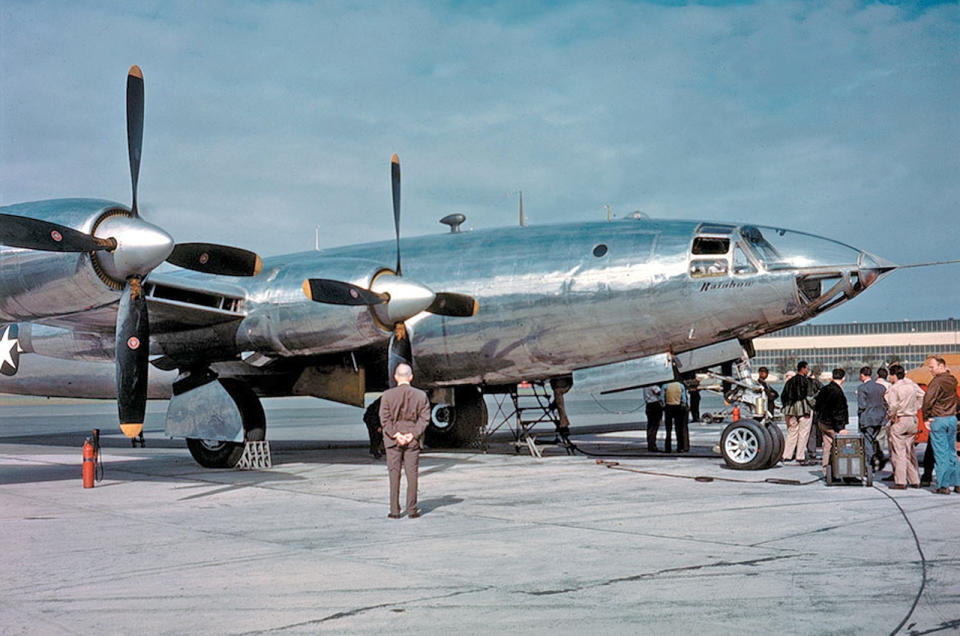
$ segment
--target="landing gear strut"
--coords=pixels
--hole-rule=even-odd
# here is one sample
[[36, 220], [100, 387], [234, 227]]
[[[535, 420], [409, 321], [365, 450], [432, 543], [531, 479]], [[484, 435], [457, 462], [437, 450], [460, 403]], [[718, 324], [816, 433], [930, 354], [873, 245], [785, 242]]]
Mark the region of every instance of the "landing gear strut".
[[752, 378], [748, 357], [744, 356], [737, 364], [731, 375], [710, 374], [715, 378], [722, 381], [724, 388], [724, 399], [729, 403], [739, 405], [743, 419], [728, 424], [722, 432], [720, 444], [720, 451], [728, 467], [738, 470], [759, 470], [773, 467], [780, 461], [785, 444], [782, 432], [772, 419], [763, 388]]

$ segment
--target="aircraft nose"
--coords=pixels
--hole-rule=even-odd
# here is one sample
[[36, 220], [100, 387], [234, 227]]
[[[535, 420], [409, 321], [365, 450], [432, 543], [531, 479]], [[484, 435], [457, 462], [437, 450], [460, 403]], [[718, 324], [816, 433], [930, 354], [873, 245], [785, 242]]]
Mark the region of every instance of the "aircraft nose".
[[865, 289], [888, 273], [896, 269], [897, 265], [880, 257], [874, 255], [867, 252], [861, 251], [858, 261], [858, 277], [860, 282]]

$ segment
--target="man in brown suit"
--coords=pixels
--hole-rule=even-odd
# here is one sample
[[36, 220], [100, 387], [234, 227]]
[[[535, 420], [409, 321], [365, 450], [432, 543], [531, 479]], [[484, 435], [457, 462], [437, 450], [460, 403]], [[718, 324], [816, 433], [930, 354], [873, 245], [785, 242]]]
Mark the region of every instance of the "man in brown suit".
[[390, 495], [390, 509], [389, 518], [400, 519], [401, 513], [399, 502], [400, 472], [402, 464], [407, 481], [406, 510], [409, 518], [418, 518], [420, 513], [417, 507], [418, 469], [421, 440], [430, 419], [430, 404], [425, 392], [410, 386], [413, 376], [411, 367], [406, 364], [398, 364], [394, 376], [397, 386], [384, 392], [381, 399], [380, 414], [389, 477]]

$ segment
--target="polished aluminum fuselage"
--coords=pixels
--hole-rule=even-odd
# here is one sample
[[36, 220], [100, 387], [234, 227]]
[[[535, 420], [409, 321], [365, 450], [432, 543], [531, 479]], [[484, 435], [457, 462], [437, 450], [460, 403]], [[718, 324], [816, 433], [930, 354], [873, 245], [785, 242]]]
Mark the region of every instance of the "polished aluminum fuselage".
[[[766, 269], [753, 252], [751, 271], [704, 279], [691, 275], [691, 243], [702, 227], [700, 222], [632, 218], [617, 221], [505, 228], [417, 237], [402, 240], [403, 277], [434, 290], [470, 294], [480, 305], [475, 317], [447, 317], [422, 313], [408, 320], [418, 381], [423, 385], [500, 384], [567, 375], [572, 371], [665, 352], [677, 353], [733, 338], [748, 339], [801, 321], [816, 313], [797, 291], [798, 272], [809, 271], [848, 277], [857, 270], [859, 252], [850, 247], [839, 260], [801, 269]], [[252, 353], [270, 361], [256, 372], [269, 375], [273, 363], [310, 365], [328, 355], [386, 346], [390, 333], [369, 308], [321, 304], [307, 299], [301, 288], [306, 278], [329, 278], [368, 287], [378, 274], [390, 271], [397, 255], [393, 241], [266, 258], [262, 272], [253, 278], [223, 278], [179, 270], [152, 274], [146, 281], [212, 292], [223, 290], [241, 299], [233, 318], [213, 326], [185, 324], [151, 328], [151, 353], [167, 356], [182, 367], [216, 363], [233, 370]], [[0, 321], [38, 323], [26, 350], [56, 357], [93, 359], [111, 352], [117, 293], [93, 270], [89, 254], [52, 254], [0, 248]], [[2, 212], [45, 218], [89, 231], [104, 211], [124, 206], [100, 201], [64, 200], [5, 207]], [[33, 380], [38, 394], [52, 394], [41, 378]], [[112, 397], [115, 389], [109, 385], [102, 397]], [[732, 243], [744, 242], [734, 229]], [[0, 391], [11, 390], [1, 380]]]

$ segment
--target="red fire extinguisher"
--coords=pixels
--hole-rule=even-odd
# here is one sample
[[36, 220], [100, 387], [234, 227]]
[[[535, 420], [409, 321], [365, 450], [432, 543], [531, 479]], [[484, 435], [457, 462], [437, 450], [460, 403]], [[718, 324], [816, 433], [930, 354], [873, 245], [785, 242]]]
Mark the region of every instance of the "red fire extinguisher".
[[95, 466], [95, 448], [89, 437], [84, 442], [82, 449], [83, 463], [82, 470], [83, 488], [94, 488]]
[[732, 412], [732, 421], [737, 423], [740, 419], [740, 407], [737, 405], [733, 407]]

